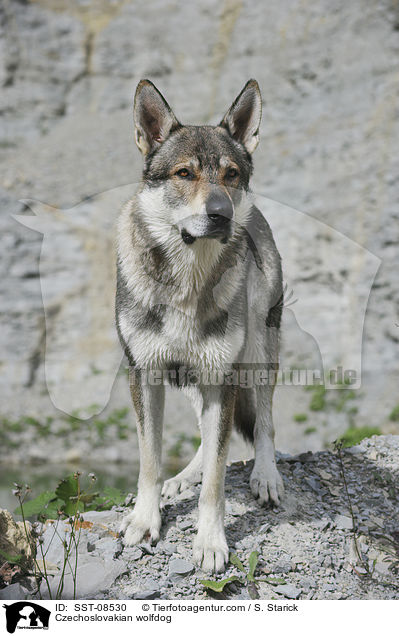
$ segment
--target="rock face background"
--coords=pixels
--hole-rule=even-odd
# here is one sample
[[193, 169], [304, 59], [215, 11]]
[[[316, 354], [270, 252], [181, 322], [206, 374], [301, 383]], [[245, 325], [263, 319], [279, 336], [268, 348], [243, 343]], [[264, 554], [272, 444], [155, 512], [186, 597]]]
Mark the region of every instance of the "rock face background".
[[[135, 86], [142, 77], [149, 77], [164, 93], [183, 123], [217, 123], [246, 80], [254, 76], [260, 84], [265, 104], [260, 146], [255, 155], [254, 192], [265, 199], [281, 203], [270, 206], [270, 219], [284, 262], [287, 284], [298, 302], [286, 311], [283, 363], [316, 363], [324, 342], [331, 365], [345, 359], [344, 352], [357, 351], [363, 334], [362, 388], [355, 393], [356, 425], [376, 425], [386, 432], [398, 432], [388, 416], [398, 401], [398, 354], [399, 134], [398, 99], [399, 9], [395, 0], [290, 2], [266, 2], [201, 0], [195, 3], [68, 0], [6, 1], [1, 7], [2, 95], [0, 222], [0, 382], [2, 415], [8, 417], [3, 447], [8, 459], [78, 459], [90, 453], [99, 459], [129, 459], [136, 443], [129, 429], [111, 445], [101, 435], [93, 441], [92, 422], [74, 427], [64, 416], [79, 408], [82, 415], [130, 407], [126, 381], [112, 323], [114, 286], [113, 224], [121, 203], [131, 194], [140, 177], [141, 159], [133, 141], [131, 106]], [[345, 409], [332, 408], [312, 413], [307, 436], [292, 416], [307, 410], [310, 396], [300, 387], [280, 387], [276, 393], [277, 447], [289, 452], [320, 448], [347, 428], [349, 415]], [[167, 444], [194, 434], [191, 415], [178, 393], [169, 399], [166, 418]], [[21, 424], [21, 416], [35, 417], [39, 424]], [[46, 417], [51, 418], [42, 436], [36, 434]], [[300, 211], [292, 223], [284, 212]], [[343, 301], [331, 307], [331, 294]], [[22, 224], [10, 216], [25, 214]], [[368, 305], [363, 333], [363, 311]]]

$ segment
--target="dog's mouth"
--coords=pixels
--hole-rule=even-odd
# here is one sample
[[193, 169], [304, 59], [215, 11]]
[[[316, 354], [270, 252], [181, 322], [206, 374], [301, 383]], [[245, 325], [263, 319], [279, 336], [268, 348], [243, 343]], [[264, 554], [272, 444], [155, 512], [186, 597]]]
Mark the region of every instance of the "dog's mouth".
[[223, 232], [216, 230], [212, 232], [198, 236], [194, 236], [186, 230], [181, 230], [181, 237], [183, 241], [186, 245], [192, 245], [195, 241], [206, 238], [219, 240], [221, 244], [226, 244], [230, 235], [228, 232]]
[[192, 244], [196, 241], [196, 237], [193, 236], [186, 231], [184, 230], [181, 231], [181, 236], [184, 243], [188, 245]]
[[202, 239], [214, 239], [219, 240], [222, 244], [226, 244], [231, 235], [231, 224], [227, 222], [224, 226], [220, 227], [194, 228], [190, 227], [190, 230], [186, 227], [181, 228], [180, 233], [183, 242], [187, 245], [192, 245], [196, 241]]
[[215, 219], [208, 215], [191, 215], [178, 223], [177, 228], [183, 242], [187, 245], [191, 245], [200, 239], [214, 239], [219, 240], [222, 244], [226, 243], [231, 235], [232, 229], [231, 219], [226, 218], [221, 215], [217, 215]]

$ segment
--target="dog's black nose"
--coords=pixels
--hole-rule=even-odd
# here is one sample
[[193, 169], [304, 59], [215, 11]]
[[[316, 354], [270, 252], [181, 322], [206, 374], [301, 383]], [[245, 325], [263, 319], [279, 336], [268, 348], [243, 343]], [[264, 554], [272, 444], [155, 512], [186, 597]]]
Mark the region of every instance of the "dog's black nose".
[[213, 192], [209, 197], [206, 204], [206, 212], [209, 219], [214, 223], [219, 226], [224, 224], [231, 220], [233, 216], [233, 209], [232, 202], [226, 194]]

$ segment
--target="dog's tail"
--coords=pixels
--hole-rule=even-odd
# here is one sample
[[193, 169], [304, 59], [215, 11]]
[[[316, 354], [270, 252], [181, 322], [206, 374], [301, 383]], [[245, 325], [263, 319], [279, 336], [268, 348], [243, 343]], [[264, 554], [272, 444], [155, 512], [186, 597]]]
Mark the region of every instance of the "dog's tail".
[[248, 442], [253, 443], [254, 439], [254, 431], [256, 415], [256, 394], [254, 388], [238, 388], [235, 406], [234, 425], [236, 429], [244, 438]]

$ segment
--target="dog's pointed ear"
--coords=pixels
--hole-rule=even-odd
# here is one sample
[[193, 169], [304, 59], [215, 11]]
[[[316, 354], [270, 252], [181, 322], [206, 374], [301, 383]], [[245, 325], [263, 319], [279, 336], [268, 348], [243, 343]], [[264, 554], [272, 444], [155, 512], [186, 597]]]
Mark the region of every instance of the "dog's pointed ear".
[[153, 83], [148, 80], [141, 80], [137, 87], [134, 102], [135, 139], [138, 147], [145, 156], [165, 141], [172, 131], [181, 125], [180, 124], [173, 113], [166, 101]]
[[250, 154], [254, 151], [258, 144], [259, 140], [259, 128], [262, 112], [262, 107], [261, 96], [259, 86], [255, 79], [251, 79], [246, 84], [241, 92], [235, 100], [219, 125], [226, 128], [232, 137], [243, 145]]

